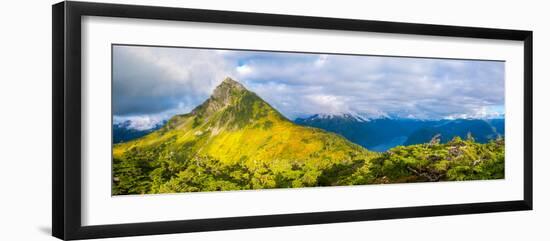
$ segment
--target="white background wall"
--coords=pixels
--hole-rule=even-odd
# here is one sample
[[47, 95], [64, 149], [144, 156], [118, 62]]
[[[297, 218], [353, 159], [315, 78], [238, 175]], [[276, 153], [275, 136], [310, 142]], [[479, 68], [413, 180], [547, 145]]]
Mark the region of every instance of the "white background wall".
[[[549, 87], [550, 73], [546, 59], [550, 57], [550, 19], [547, 14], [549, 8], [544, 1], [516, 1], [508, 3], [502, 0], [490, 1], [389, 0], [372, 2], [352, 0], [322, 1], [272, 0], [266, 1], [242, 0], [140, 1], [110, 1], [111, 2], [165, 5], [197, 8], [323, 16], [364, 19], [519, 29], [534, 30], [534, 84], [535, 88], [534, 153], [534, 211], [424, 218], [273, 228], [155, 236], [154, 240], [299, 240], [366, 240], [436, 240], [549, 240], [548, 221], [550, 217], [550, 195], [547, 174], [550, 169], [550, 162], [545, 155], [548, 151], [550, 127], [545, 120], [550, 116], [545, 103], [550, 102]], [[10, 1], [2, 4], [0, 11], [0, 176], [0, 240], [54, 240], [50, 235], [51, 225], [51, 7], [55, 1], [33, 0], [29, 1]], [[123, 238], [116, 240], [152, 240], [151, 236]]]

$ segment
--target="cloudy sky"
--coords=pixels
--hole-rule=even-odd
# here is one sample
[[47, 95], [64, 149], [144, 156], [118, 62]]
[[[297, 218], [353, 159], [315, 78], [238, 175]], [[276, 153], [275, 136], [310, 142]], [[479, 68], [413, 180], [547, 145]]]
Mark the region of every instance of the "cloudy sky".
[[115, 122], [131, 120], [135, 129], [145, 129], [176, 114], [188, 112], [208, 98], [212, 91], [226, 76], [230, 76], [264, 99], [290, 119], [318, 114], [354, 113], [370, 118], [388, 116], [393, 117], [427, 119], [462, 118], [489, 118], [502, 115], [504, 111], [504, 62], [437, 59], [290, 53], [201, 49], [122, 46], [113, 47], [113, 113]]

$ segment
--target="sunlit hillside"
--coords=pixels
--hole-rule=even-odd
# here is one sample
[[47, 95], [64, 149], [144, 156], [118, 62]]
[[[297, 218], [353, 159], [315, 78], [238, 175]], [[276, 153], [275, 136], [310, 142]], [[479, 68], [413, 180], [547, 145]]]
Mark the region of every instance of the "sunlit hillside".
[[143, 137], [113, 146], [113, 194], [139, 194], [278, 188], [385, 183], [491, 179], [504, 178], [504, 140], [492, 141], [486, 144], [477, 143], [472, 138], [465, 140], [458, 138], [445, 144], [440, 144], [436, 136], [430, 143], [394, 148], [384, 153], [371, 152], [339, 135], [316, 128], [297, 125], [287, 119], [258, 96], [230, 78], [226, 78], [214, 91], [210, 98], [189, 113], [172, 117], [163, 127]]

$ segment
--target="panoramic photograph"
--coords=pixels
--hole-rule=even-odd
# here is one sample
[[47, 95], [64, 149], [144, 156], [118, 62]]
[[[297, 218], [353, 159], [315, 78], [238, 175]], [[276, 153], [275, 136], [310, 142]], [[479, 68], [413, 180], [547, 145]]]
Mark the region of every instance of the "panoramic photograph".
[[136, 195], [150, 194], [341, 186], [505, 179], [505, 62], [501, 61], [313, 53], [150, 46], [112, 45], [112, 195]]

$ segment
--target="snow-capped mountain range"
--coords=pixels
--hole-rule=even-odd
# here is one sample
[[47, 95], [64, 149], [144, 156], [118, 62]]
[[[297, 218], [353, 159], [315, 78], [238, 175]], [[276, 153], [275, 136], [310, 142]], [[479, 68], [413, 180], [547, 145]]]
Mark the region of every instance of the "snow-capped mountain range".
[[[383, 151], [399, 145], [408, 145], [428, 142], [435, 134], [441, 134], [442, 141], [448, 141], [456, 136], [465, 138], [470, 132], [478, 142], [483, 143], [498, 137], [504, 137], [504, 116], [488, 119], [463, 118], [431, 120], [408, 118], [402, 118], [386, 115], [368, 115], [349, 112], [347, 113], [315, 114], [305, 118], [298, 118], [293, 121], [301, 125], [315, 127], [339, 134], [353, 142], [374, 151]], [[113, 143], [123, 142], [144, 136], [160, 128], [165, 124], [166, 120], [157, 122], [148, 128], [143, 128], [142, 119], [135, 123], [130, 120], [125, 120], [113, 124]]]
[[342, 114], [319, 114], [313, 115], [307, 118], [296, 118], [295, 123], [302, 125], [314, 127], [337, 133], [358, 144], [370, 150], [379, 151], [384, 151], [398, 145], [408, 145], [428, 142], [435, 134], [440, 134], [443, 142], [449, 141], [456, 136], [466, 138], [470, 132], [477, 142], [485, 143], [492, 139], [499, 137], [504, 137], [504, 118], [498, 118], [485, 119], [465, 118], [430, 120], [392, 117], [386, 115], [381, 117], [369, 118], [364, 115], [350, 113]]

